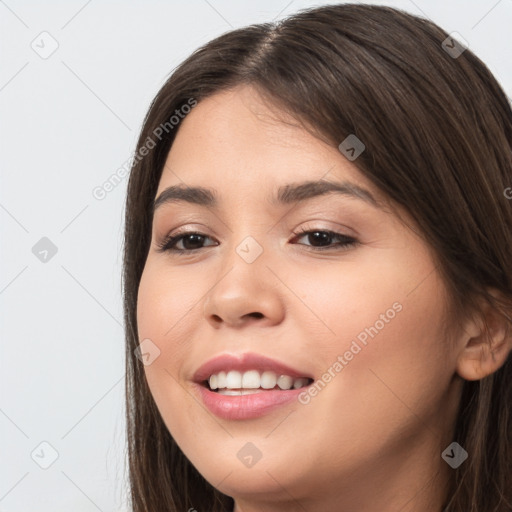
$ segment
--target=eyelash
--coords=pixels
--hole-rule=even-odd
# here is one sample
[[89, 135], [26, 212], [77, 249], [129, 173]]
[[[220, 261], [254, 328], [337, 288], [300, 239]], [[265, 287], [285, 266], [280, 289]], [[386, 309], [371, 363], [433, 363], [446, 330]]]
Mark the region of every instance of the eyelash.
[[[301, 238], [306, 235], [316, 233], [324, 233], [329, 235], [342, 241], [338, 244], [325, 247], [306, 246], [312, 248], [314, 252], [334, 250], [346, 250], [348, 247], [355, 246], [359, 243], [356, 239], [345, 235], [328, 230], [315, 229], [311, 230], [304, 229], [296, 233], [294, 239]], [[189, 249], [178, 249], [174, 246], [185, 237], [193, 235], [197, 235], [208, 238], [208, 236], [198, 232], [191, 231], [189, 232], [183, 232], [172, 236], [168, 236], [161, 242], [158, 245], [157, 251], [174, 253], [178, 255], [186, 253], [194, 253], [203, 248]]]

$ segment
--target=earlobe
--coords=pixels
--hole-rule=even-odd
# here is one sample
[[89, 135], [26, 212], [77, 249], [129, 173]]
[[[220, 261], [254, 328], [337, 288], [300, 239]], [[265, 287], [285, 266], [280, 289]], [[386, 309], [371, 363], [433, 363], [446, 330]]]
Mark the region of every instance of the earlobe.
[[[497, 371], [506, 361], [512, 350], [512, 338], [508, 319], [488, 304], [478, 320], [472, 320], [468, 326], [465, 339], [457, 363], [457, 372], [464, 380], [480, 380]], [[488, 331], [484, 328], [487, 323]]]

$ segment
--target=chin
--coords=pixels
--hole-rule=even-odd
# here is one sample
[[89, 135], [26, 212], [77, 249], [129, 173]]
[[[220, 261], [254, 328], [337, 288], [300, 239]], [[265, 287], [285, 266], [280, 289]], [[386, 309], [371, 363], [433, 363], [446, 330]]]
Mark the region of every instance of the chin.
[[[283, 440], [257, 439], [252, 443], [244, 438], [235, 438], [224, 444], [218, 443], [214, 452], [211, 445], [197, 451], [190, 456], [189, 460], [209, 483], [227, 496], [261, 499], [270, 494], [278, 497], [286, 489], [303, 489], [307, 482], [307, 470], [296, 446], [292, 453], [279, 451], [279, 446], [283, 446]], [[297, 490], [293, 494], [299, 494]]]

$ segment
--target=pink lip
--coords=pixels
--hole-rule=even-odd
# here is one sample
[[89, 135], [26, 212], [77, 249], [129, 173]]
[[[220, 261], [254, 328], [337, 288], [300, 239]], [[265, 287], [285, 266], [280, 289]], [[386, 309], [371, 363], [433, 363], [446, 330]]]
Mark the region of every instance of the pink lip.
[[298, 395], [306, 389], [305, 387], [299, 389], [283, 390], [269, 390], [247, 395], [232, 396], [222, 395], [209, 389], [209, 388], [195, 383], [198, 392], [204, 404], [212, 413], [221, 418], [229, 420], [240, 420], [256, 418], [265, 415], [280, 407], [297, 400]]
[[244, 353], [238, 356], [227, 354], [223, 354], [211, 359], [201, 366], [194, 374], [193, 378], [194, 382], [200, 383], [208, 379], [212, 375], [224, 371], [234, 370], [242, 372], [250, 370], [269, 371], [273, 371], [279, 375], [288, 375], [295, 378], [303, 377], [314, 378], [307, 373], [297, 370], [274, 360], [258, 354], [252, 353]]
[[306, 389], [306, 387], [287, 390], [268, 390], [253, 394], [233, 396], [223, 395], [210, 390], [204, 383], [211, 375], [224, 371], [236, 370], [241, 372], [249, 370], [272, 371], [279, 375], [288, 375], [295, 378], [304, 377], [314, 379], [309, 373], [292, 368], [279, 362], [258, 354], [250, 353], [245, 353], [238, 356], [223, 354], [208, 361], [195, 372], [193, 378], [197, 391], [206, 407], [215, 415], [228, 420], [238, 420], [255, 418], [271, 412], [275, 409], [297, 400], [298, 395]]

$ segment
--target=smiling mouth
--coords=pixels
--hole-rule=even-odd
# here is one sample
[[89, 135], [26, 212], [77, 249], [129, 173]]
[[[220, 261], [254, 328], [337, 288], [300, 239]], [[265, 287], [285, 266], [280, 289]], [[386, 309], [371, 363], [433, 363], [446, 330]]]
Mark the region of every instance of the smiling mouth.
[[314, 380], [307, 377], [294, 377], [283, 374], [279, 374], [273, 371], [266, 371], [250, 370], [243, 372], [232, 370], [230, 371], [222, 371], [211, 375], [208, 380], [203, 381], [202, 384], [211, 391], [222, 395], [235, 396], [246, 395], [276, 390], [281, 391], [285, 391], [293, 389], [299, 389], [310, 385]]

